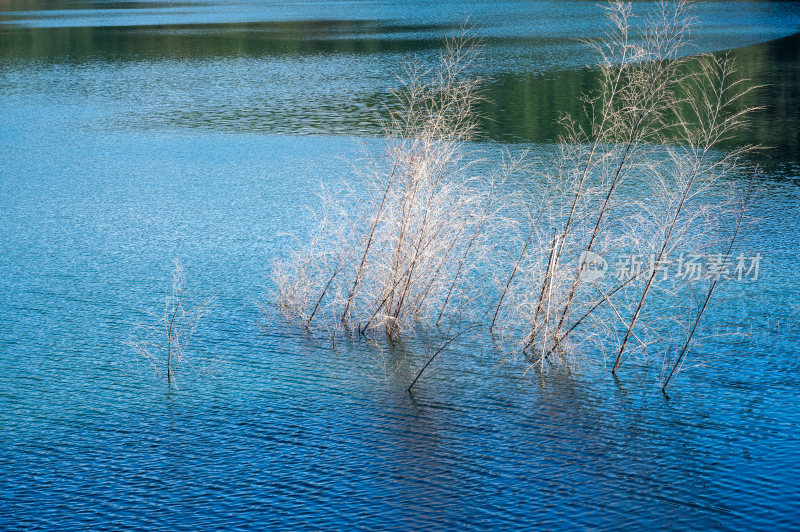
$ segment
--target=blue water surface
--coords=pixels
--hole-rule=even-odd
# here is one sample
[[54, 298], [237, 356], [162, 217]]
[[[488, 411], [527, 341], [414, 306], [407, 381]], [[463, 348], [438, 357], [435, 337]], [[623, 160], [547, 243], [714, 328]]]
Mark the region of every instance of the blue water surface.
[[[545, 528], [793, 529], [800, 515], [800, 438], [798, 324], [800, 191], [797, 160], [780, 160], [760, 179], [753, 214], [760, 220], [743, 239], [742, 248], [765, 256], [759, 281], [729, 287], [728, 303], [709, 315], [705, 332], [725, 333], [696, 353], [666, 398], [657, 389], [657, 369], [621, 373], [618, 381], [601, 367], [588, 366], [574, 373], [524, 374], [524, 364], [504, 364], [493, 346], [466, 341], [443, 354], [410, 394], [406, 390], [428, 353], [424, 336], [380, 348], [362, 340], [316, 338], [257, 306], [268, 297], [270, 264], [293, 244], [285, 233], [305, 233], [320, 184], [354, 178], [346, 159], [358, 156], [363, 142], [376, 147], [372, 125], [356, 123], [346, 115], [368, 116], [370, 95], [392, 85], [390, 71], [414, 50], [300, 53], [123, 54], [115, 61], [103, 52], [103, 40], [88, 54], [41, 55], [4, 51], [0, 74], [0, 449], [0, 527], [7, 529], [326, 529]], [[79, 10], [60, 2], [36, 2], [36, 10], [10, 10], [3, 15], [9, 27], [83, 27], [347, 19], [448, 27], [411, 30], [434, 38], [451, 30], [460, 14], [439, 3], [256, 3], [194, 2], [182, 4], [85, 2]], [[218, 296], [213, 310], [192, 339], [189, 367], [170, 388], [124, 344], [149, 311], [159, 309], [175, 258], [185, 265], [189, 291]], [[560, 59], [533, 66], [506, 58], [488, 68], [534, 71], [575, 66], [583, 60], [558, 51], [566, 36], [599, 27], [599, 12], [577, 18], [591, 3], [505, 3], [491, 8], [459, 3], [458, 9], [474, 9], [483, 30], [515, 48], [514, 37], [557, 34], [556, 44], [537, 44]], [[744, 46], [791, 34], [797, 28], [798, 10], [786, 2], [701, 2], [699, 31], [719, 35], [708, 50]], [[480, 146], [491, 158], [504, 149], [548, 150], [549, 145], [487, 143]], [[536, 9], [553, 17], [525, 24]], [[365, 94], [361, 107], [350, 98], [353, 92]]]

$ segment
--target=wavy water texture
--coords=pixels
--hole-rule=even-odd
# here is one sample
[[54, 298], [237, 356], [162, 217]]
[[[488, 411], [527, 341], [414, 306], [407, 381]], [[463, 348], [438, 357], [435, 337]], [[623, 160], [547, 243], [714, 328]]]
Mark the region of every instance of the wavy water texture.
[[[658, 393], [653, 373], [631, 371], [615, 382], [602, 369], [526, 376], [519, 365], [503, 363], [494, 347], [463, 338], [432, 365], [410, 394], [405, 390], [431, 351], [424, 334], [390, 346], [338, 339], [335, 347], [257, 309], [270, 262], [295, 244], [284, 235], [306, 231], [320, 183], [333, 184], [353, 174], [341, 157], [356, 158], [377, 130], [375, 114], [394, 80], [390, 72], [415, 53], [432, 57], [470, 9], [487, 42], [486, 85], [491, 100], [478, 149], [492, 162], [506, 149], [544, 155], [557, 132], [550, 118], [574, 105], [574, 96], [594, 82], [574, 36], [591, 36], [601, 21], [588, 2], [470, 4], [448, 9], [434, 2], [289, 4], [206, 2], [5, 2], [0, 3], [0, 273], [0, 529], [414, 528], [586, 527], [792, 529], [800, 512], [799, 315], [800, 200], [797, 131], [800, 102], [796, 36], [798, 7], [789, 2], [711, 2], [699, 4], [701, 47], [710, 51], [747, 45], [735, 54], [755, 83], [767, 83], [752, 139], [775, 145], [751, 211], [760, 221], [742, 238], [741, 249], [764, 257], [758, 281], [726, 286], [727, 305], [703, 323], [708, 346], [691, 357], [668, 399]], [[145, 312], [161, 305], [174, 258], [181, 258], [190, 290], [218, 293], [215, 309], [198, 327], [190, 349], [198, 370], [179, 373], [170, 389], [123, 345]]]

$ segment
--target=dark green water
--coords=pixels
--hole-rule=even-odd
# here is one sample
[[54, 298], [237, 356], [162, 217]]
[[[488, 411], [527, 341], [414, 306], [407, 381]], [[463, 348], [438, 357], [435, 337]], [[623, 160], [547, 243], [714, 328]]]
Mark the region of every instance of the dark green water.
[[[576, 108], [577, 96], [596, 84], [591, 55], [574, 39], [596, 37], [603, 26], [599, 10], [590, 2], [192, 2], [0, 2], [0, 455], [0, 529], [427, 528], [661, 528], [792, 529], [800, 512], [800, 436], [798, 330], [800, 194], [798, 179], [798, 31], [800, 7], [791, 2], [699, 2], [696, 52], [733, 50], [743, 73], [764, 87], [751, 102], [762, 106], [745, 141], [776, 147], [762, 157], [767, 168], [753, 212], [761, 219], [741, 245], [766, 257], [759, 282], [729, 287], [728, 305], [711, 315], [705, 332], [730, 332], [692, 356], [704, 365], [683, 373], [669, 400], [660, 395], [648, 370], [627, 373], [618, 381], [593, 366], [573, 375], [523, 376], [522, 366], [503, 365], [488, 346], [461, 345], [444, 356], [410, 396], [405, 390], [426, 353], [422, 338], [381, 353], [365, 343], [344, 343], [335, 350], [278, 319], [264, 320], [253, 301], [262, 298], [271, 262], [291, 245], [284, 232], [304, 233], [318, 186], [351, 175], [341, 157], [355, 157], [361, 139], [377, 135], [380, 110], [403, 59], [432, 60], [468, 14], [487, 47], [477, 72], [487, 79], [481, 147], [493, 158], [503, 149], [542, 151], [558, 136], [555, 118]], [[216, 373], [186, 373], [172, 391], [140, 366], [122, 343], [146, 310], [158, 306], [174, 257], [186, 264], [189, 287], [218, 291], [219, 304], [193, 340], [194, 356], [219, 361]]]

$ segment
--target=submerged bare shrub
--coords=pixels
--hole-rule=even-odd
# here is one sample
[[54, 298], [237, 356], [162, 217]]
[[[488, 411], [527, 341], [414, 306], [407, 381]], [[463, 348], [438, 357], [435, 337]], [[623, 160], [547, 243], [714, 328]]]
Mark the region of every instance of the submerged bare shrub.
[[306, 324], [334, 331], [338, 328], [364, 333], [384, 330], [391, 338], [413, 330], [421, 322], [433, 326], [463, 313], [468, 306], [464, 303], [476, 296], [471, 275], [486, 256], [497, 207], [497, 188], [507, 175], [518, 170], [519, 161], [511, 160], [499, 170], [480, 177], [473, 168], [480, 158], [465, 146], [477, 127], [475, 106], [479, 98], [479, 80], [467, 74], [478, 50], [474, 41], [466, 38], [450, 40], [437, 65], [429, 69], [414, 61], [406, 65], [384, 128], [386, 133], [383, 151], [378, 156], [368, 152], [355, 164], [357, 179], [332, 192], [323, 190], [318, 231], [306, 244], [298, 247], [289, 257], [276, 263], [273, 272], [277, 300], [283, 311]]
[[[408, 65], [387, 122], [384, 152], [357, 162], [359, 180], [322, 196], [316, 233], [275, 266], [273, 273], [279, 307], [308, 326], [364, 332], [385, 331], [391, 338], [415, 329], [416, 325], [482, 321], [504, 350], [524, 355], [529, 368], [574, 368], [589, 359], [607, 364], [614, 375], [627, 360], [662, 362], [665, 389], [697, 340], [698, 323], [721, 285], [719, 272], [686, 275], [688, 256], [731, 255], [744, 221], [747, 202], [738, 201], [739, 181], [749, 173], [745, 159], [754, 146], [722, 149], [746, 124], [745, 98], [754, 88], [738, 77], [730, 57], [685, 55], [692, 22], [687, 1], [662, 2], [644, 19], [635, 17], [630, 3], [610, 2], [607, 7], [608, 32], [592, 46], [599, 56], [599, 88], [584, 98], [582, 116], [564, 116], [561, 140], [533, 173], [523, 158], [509, 158], [493, 172], [474, 172], [480, 159], [467, 142], [477, 126], [474, 108], [479, 98], [478, 81], [465, 74], [475, 55], [475, 45], [464, 39], [450, 42], [437, 67], [429, 70], [415, 63]], [[516, 194], [498, 193], [513, 174], [524, 176]], [[605, 275], [609, 261], [622, 259], [630, 257], [617, 276]], [[684, 273], [667, 278], [664, 268], [671, 265]]]
[[188, 363], [187, 350], [195, 330], [201, 319], [207, 315], [213, 302], [214, 297], [191, 301], [187, 295], [184, 269], [179, 261], [175, 260], [170, 285], [165, 294], [163, 311], [146, 313], [152, 318], [152, 322], [138, 325], [137, 335], [126, 342], [136, 354], [146, 361], [159, 376], [166, 376], [168, 384], [172, 384], [177, 370], [183, 365]]
[[[715, 280], [707, 278], [663, 278], [664, 267], [689, 253], [709, 255], [725, 245], [725, 228], [734, 225], [738, 234], [743, 206], [735, 207], [736, 181], [746, 173], [743, 156], [754, 148], [749, 145], [725, 152], [718, 148], [744, 126], [749, 109], [740, 107], [741, 98], [754, 89], [736, 76], [732, 59], [708, 55], [692, 58], [683, 57], [691, 22], [686, 1], [664, 3], [640, 26], [635, 24], [630, 3], [613, 2], [607, 7], [611, 30], [594, 47], [601, 57], [599, 90], [585, 98], [584, 117], [566, 117], [559, 149], [548, 168], [538, 179], [542, 186], [535, 201], [540, 211], [508, 273], [495, 314], [501, 333], [518, 352], [524, 353], [532, 366], [576, 366], [582, 354], [603, 353], [616, 372], [627, 357], [634, 356], [641, 359], [669, 357], [682, 343], [677, 339], [693, 333], [691, 296], [696, 287]], [[599, 275], [591, 269], [622, 253], [643, 258], [645, 264], [630, 264], [626, 275], [615, 278]]]

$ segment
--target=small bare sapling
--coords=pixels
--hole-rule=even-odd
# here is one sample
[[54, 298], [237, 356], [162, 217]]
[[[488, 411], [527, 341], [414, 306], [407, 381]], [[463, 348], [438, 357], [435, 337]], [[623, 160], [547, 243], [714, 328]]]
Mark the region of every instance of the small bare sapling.
[[178, 368], [188, 363], [187, 350], [193, 335], [201, 319], [208, 315], [214, 300], [214, 296], [196, 300], [190, 299], [187, 294], [184, 268], [179, 261], [175, 259], [170, 286], [166, 289], [163, 309], [159, 312], [146, 312], [151, 319], [149, 323], [138, 324], [136, 336], [126, 342], [138, 356], [145, 360], [160, 377], [165, 375], [169, 385], [173, 384]]

